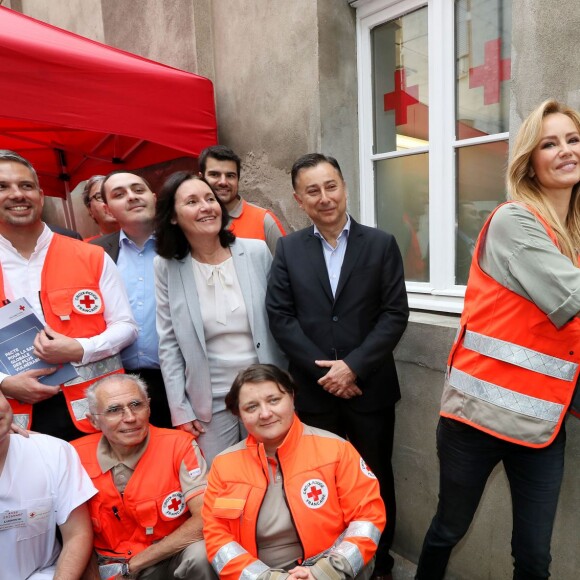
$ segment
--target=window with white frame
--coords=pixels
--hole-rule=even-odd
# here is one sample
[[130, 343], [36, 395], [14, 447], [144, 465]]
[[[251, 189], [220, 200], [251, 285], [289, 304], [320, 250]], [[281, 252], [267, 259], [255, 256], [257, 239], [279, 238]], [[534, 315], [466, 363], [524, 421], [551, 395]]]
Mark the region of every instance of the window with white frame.
[[453, 312], [461, 311], [466, 282], [476, 237], [486, 218], [495, 206], [505, 199], [505, 171], [508, 153], [511, 29], [511, 0], [358, 0], [351, 3], [357, 10], [357, 30], [359, 81], [361, 192], [361, 217], [363, 222], [389, 231], [396, 236], [403, 257], [410, 304], [415, 308]]

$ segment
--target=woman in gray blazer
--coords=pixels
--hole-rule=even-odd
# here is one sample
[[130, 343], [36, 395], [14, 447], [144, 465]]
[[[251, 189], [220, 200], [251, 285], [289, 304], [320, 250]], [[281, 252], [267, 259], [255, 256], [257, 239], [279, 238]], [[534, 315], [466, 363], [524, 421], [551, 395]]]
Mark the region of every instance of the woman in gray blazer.
[[265, 306], [266, 279], [271, 265], [271, 254], [262, 240], [238, 239], [227, 228], [229, 217], [225, 208], [206, 182], [192, 173], [181, 171], [170, 176], [164, 185], [157, 201], [156, 222], [157, 256], [155, 260], [155, 276], [160, 363], [174, 426], [192, 433], [196, 437], [208, 463], [225, 448], [238, 442], [243, 435], [238, 418], [226, 410], [224, 399], [238, 371], [257, 362], [288, 366], [269, 330]]

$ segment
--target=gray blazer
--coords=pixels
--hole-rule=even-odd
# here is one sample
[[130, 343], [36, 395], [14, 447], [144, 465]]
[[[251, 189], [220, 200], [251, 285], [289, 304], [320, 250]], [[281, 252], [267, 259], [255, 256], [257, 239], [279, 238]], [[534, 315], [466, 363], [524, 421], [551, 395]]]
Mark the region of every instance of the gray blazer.
[[[181, 260], [174, 259], [168, 260], [157, 255], [154, 261], [157, 313], [156, 325], [159, 336], [159, 357], [173, 424], [178, 425], [197, 419], [208, 422], [212, 415], [212, 389], [201, 312], [190, 255]], [[249, 322], [259, 362], [275, 364], [287, 369], [287, 362], [270, 333], [265, 307], [265, 291], [272, 258], [266, 244], [260, 240], [238, 238], [230, 248], [234, 265], [248, 314]]]

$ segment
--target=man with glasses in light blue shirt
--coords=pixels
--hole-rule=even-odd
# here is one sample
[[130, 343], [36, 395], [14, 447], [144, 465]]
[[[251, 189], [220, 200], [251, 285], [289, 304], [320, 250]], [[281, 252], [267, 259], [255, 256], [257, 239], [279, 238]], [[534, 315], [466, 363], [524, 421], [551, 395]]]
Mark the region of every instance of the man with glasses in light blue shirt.
[[159, 365], [158, 350], [158, 337], [155, 325], [156, 311], [154, 284], [153, 261], [156, 255], [154, 234], [154, 225], [156, 197], [146, 180], [135, 174], [122, 171], [110, 173], [103, 181], [101, 188], [102, 196], [108, 212], [117, 220], [121, 227], [121, 231], [96, 239], [90, 243], [102, 246], [115, 262], [120, 271], [138, 327], [138, 339], [130, 346], [123, 350], [121, 354], [124, 368], [131, 373], [140, 375], [149, 385], [151, 400], [151, 422], [157, 427], [171, 427], [171, 419], [163, 380]]

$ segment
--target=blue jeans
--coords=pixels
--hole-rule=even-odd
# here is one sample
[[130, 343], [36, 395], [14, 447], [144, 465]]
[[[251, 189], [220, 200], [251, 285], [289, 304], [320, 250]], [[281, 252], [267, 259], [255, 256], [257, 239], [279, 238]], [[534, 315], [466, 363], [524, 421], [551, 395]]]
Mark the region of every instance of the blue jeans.
[[550, 545], [554, 521], [563, 473], [566, 436], [564, 426], [550, 446], [539, 449], [531, 448], [504, 441], [457, 421], [441, 417], [437, 430], [437, 445], [440, 462], [440, 487], [438, 508], [425, 538], [418, 566], [416, 580], [442, 579], [452, 550], [468, 530], [483, 493], [487, 480], [495, 466], [502, 460], [509, 482], [513, 507], [512, 554], [514, 561], [514, 580], [549, 579]]

